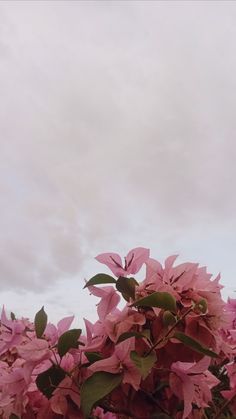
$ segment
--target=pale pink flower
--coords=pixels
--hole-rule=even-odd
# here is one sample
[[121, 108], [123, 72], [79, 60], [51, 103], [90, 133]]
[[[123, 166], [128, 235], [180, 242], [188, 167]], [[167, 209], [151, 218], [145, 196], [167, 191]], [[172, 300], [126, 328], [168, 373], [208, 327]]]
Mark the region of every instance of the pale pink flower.
[[23, 337], [22, 335], [25, 328], [24, 322], [19, 320], [8, 320], [7, 316], [6, 315], [4, 307], [3, 307], [1, 315], [1, 325], [0, 346], [0, 355], [7, 351], [8, 350], [14, 347], [23, 341]]
[[208, 404], [212, 399], [211, 389], [219, 383], [218, 379], [208, 371], [210, 361], [209, 357], [204, 357], [199, 362], [195, 363], [176, 362], [171, 365], [171, 372], [169, 380], [170, 388], [179, 399], [184, 401], [183, 419], [188, 417], [192, 410], [192, 403], [196, 404], [199, 408], [208, 406]]
[[121, 276], [127, 277], [125, 276], [132, 274], [136, 274], [141, 268], [144, 263], [148, 260], [150, 252], [149, 249], [139, 247], [131, 250], [124, 259], [125, 259], [125, 263], [123, 267], [121, 258], [118, 254], [114, 253], [105, 253], [98, 255], [95, 259], [104, 264], [112, 271], [114, 275], [118, 277]]
[[104, 320], [108, 314], [112, 312], [117, 306], [120, 300], [120, 296], [112, 286], [108, 286], [100, 287], [99, 287], [92, 286], [88, 287], [91, 294], [97, 297], [100, 297], [101, 299], [97, 306], [97, 311], [99, 318], [100, 321], [104, 321]]
[[105, 332], [104, 324], [100, 320], [93, 324], [88, 320], [84, 319], [86, 330], [87, 337], [85, 341], [85, 345], [82, 350], [85, 351], [96, 351], [100, 350], [103, 346], [107, 338], [107, 334]]
[[50, 400], [50, 404], [53, 411], [54, 412], [58, 414], [63, 415], [67, 417], [67, 413], [69, 406], [68, 401], [68, 397], [72, 400], [79, 410], [80, 406], [80, 397], [78, 389], [79, 388], [75, 385], [70, 377], [65, 377], [60, 383], [60, 384], [57, 389], [53, 392], [53, 395]]
[[62, 319], [57, 323], [57, 326], [53, 325], [52, 323], [48, 323], [47, 325], [44, 333], [47, 338], [49, 339], [52, 346], [56, 344], [58, 340], [59, 337], [69, 329], [74, 319], [74, 316], [70, 316]]
[[112, 341], [115, 342], [117, 341], [120, 335], [131, 330], [135, 326], [140, 326], [145, 324], [146, 320], [145, 315], [136, 311], [126, 306], [125, 306], [123, 310], [121, 311], [118, 309], [114, 312], [107, 316], [104, 322], [105, 331]]
[[236, 414], [236, 364], [234, 361], [233, 363], [226, 365], [226, 368], [227, 372], [230, 382], [230, 389], [228, 390], [221, 391], [222, 396], [226, 399], [229, 400], [233, 399], [232, 400], [232, 403], [230, 403], [231, 412], [234, 414]]
[[134, 338], [130, 338], [125, 341], [120, 343], [116, 345], [113, 353], [111, 357], [98, 361], [92, 364], [89, 368], [90, 372], [103, 371], [109, 372], [115, 374], [119, 373], [123, 373], [123, 383], [131, 384], [134, 389], [137, 390], [139, 389], [141, 380], [141, 375], [139, 371], [130, 358], [130, 352], [135, 349], [135, 342]]
[[23, 359], [27, 361], [39, 363], [44, 360], [46, 359], [50, 359], [51, 357], [51, 353], [49, 349], [49, 346], [47, 341], [43, 339], [38, 339], [36, 338], [24, 345], [16, 347], [19, 354]]

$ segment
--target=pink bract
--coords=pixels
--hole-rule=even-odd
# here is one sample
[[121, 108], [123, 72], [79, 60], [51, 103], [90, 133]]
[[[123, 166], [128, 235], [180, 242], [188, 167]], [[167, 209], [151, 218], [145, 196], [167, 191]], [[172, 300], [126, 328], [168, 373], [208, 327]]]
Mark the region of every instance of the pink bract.
[[[213, 279], [205, 268], [191, 262], [176, 264], [177, 255], [169, 256], [162, 264], [151, 257], [148, 248], [138, 247], [128, 252], [123, 264], [121, 257], [116, 253], [104, 253], [97, 256], [97, 260], [108, 267], [115, 276], [109, 283], [89, 286], [89, 293], [97, 297], [97, 319], [94, 323], [84, 318], [85, 330], [70, 327], [75, 316], [65, 317], [55, 325], [48, 322], [43, 307], [39, 313], [39, 323], [7, 316], [4, 307], [1, 312], [0, 335], [0, 419], [7, 419], [129, 419], [146, 419], [160, 417], [175, 419], [218, 419], [223, 415], [233, 417], [236, 413], [236, 299], [229, 299], [225, 304], [221, 295], [220, 275]], [[128, 278], [139, 272], [143, 265], [147, 268], [143, 280]]]

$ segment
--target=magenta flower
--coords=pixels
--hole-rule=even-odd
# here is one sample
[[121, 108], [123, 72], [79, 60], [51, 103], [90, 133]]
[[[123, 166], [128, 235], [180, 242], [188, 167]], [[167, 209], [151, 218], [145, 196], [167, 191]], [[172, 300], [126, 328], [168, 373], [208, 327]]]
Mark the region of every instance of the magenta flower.
[[172, 391], [178, 398], [184, 402], [184, 409], [182, 419], [188, 418], [192, 410], [192, 403], [196, 404], [200, 408], [207, 407], [209, 402], [212, 400], [211, 388], [215, 386], [219, 383], [218, 379], [208, 371], [210, 361], [210, 357], [205, 357], [196, 363], [176, 362], [171, 365], [171, 371], [169, 383]]
[[139, 247], [131, 250], [124, 259], [125, 259], [125, 263], [123, 267], [121, 258], [118, 254], [114, 253], [105, 253], [98, 255], [95, 259], [104, 264], [111, 270], [116, 277], [122, 276], [126, 277], [128, 275], [132, 274], [136, 274], [141, 268], [144, 263], [148, 260], [150, 252], [149, 249]]
[[125, 341], [120, 343], [121, 344], [116, 345], [113, 353], [111, 357], [98, 361], [92, 364], [89, 368], [90, 372], [103, 371], [109, 372], [115, 374], [123, 372], [123, 383], [131, 384], [134, 389], [137, 390], [139, 389], [141, 380], [141, 375], [139, 371], [131, 360], [130, 357], [130, 352], [135, 349], [135, 342], [134, 338], [130, 338]]
[[104, 321], [104, 320], [109, 313], [111, 313], [118, 304], [120, 300], [120, 296], [113, 287], [109, 286], [102, 287], [89, 286], [91, 287], [88, 287], [91, 294], [97, 297], [100, 297], [101, 299], [97, 307], [97, 311], [99, 318], [100, 321]]
[[44, 333], [46, 337], [50, 340], [51, 345], [54, 345], [57, 341], [60, 336], [69, 329], [74, 319], [74, 316], [70, 316], [62, 319], [57, 323], [57, 327], [51, 323], [48, 323]]

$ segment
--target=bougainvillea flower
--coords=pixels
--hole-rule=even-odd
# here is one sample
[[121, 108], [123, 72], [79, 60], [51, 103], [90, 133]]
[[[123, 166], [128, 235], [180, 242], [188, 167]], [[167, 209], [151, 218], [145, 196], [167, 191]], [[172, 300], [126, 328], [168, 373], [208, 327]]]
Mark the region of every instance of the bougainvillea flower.
[[47, 341], [43, 339], [38, 339], [36, 338], [24, 345], [17, 348], [19, 354], [24, 360], [34, 362], [40, 362], [51, 357], [51, 353], [49, 349], [49, 346]]
[[117, 419], [117, 416], [115, 414], [108, 412], [105, 413], [103, 409], [100, 407], [96, 407], [93, 411], [93, 417], [97, 419]]
[[105, 331], [112, 341], [116, 342], [121, 334], [130, 331], [132, 327], [136, 327], [138, 325], [144, 325], [146, 320], [144, 314], [138, 312], [126, 306], [121, 312], [119, 309], [107, 316], [104, 322]]
[[[0, 418], [8, 419], [14, 416], [24, 419], [54, 419], [60, 416], [69, 419], [82, 419], [90, 415], [99, 419], [113, 419], [121, 417], [145, 418], [163, 414], [176, 419], [200, 419], [206, 416], [214, 418], [219, 412], [219, 408], [226, 405], [230, 415], [236, 414], [236, 368], [235, 364], [236, 346], [236, 300], [230, 299], [227, 304], [222, 300], [221, 294], [220, 275], [212, 280], [212, 275], [208, 273], [205, 267], [200, 267], [195, 263], [183, 263], [175, 266], [176, 255], [168, 257], [162, 266], [160, 262], [149, 258], [149, 249], [137, 248], [129, 252], [123, 265], [119, 255], [112, 253], [100, 255], [96, 258], [112, 269], [116, 276], [128, 276], [138, 272], [144, 262], [146, 266], [146, 276], [143, 282], [136, 286], [134, 305], [124, 301], [124, 308], [119, 309], [118, 304], [123, 293], [114, 286], [89, 286], [90, 293], [100, 298], [97, 306], [98, 318], [94, 323], [85, 319], [86, 333], [79, 338], [81, 344], [77, 345], [77, 331], [73, 330], [59, 340], [60, 336], [70, 328], [73, 316], [67, 317], [59, 321], [56, 326], [48, 322], [46, 327], [47, 317], [41, 310], [42, 317], [33, 323], [26, 319], [17, 320], [12, 313], [9, 320], [3, 308], [0, 321]], [[140, 297], [148, 296], [157, 290], [169, 293], [176, 301], [176, 310], [170, 311], [168, 296], [164, 296], [160, 308], [151, 297], [148, 305], [135, 304]], [[219, 359], [203, 358], [205, 346], [220, 355]], [[224, 374], [228, 388], [223, 391], [217, 378], [219, 374]], [[39, 339], [35, 333], [40, 320], [43, 331]], [[177, 339], [176, 331], [188, 337], [185, 342]], [[133, 283], [130, 279], [121, 278], [120, 282]], [[155, 356], [145, 357], [155, 350]], [[60, 350], [65, 354], [62, 358], [59, 354]], [[116, 375], [111, 377], [103, 371]], [[113, 387], [117, 381], [120, 385]], [[123, 379], [120, 384], [120, 373]], [[131, 360], [130, 355], [134, 349]], [[127, 332], [121, 339], [121, 335]]]
[[77, 407], [80, 408], [80, 397], [78, 389], [76, 385], [75, 385], [70, 377], [66, 377], [60, 382], [60, 386], [53, 392], [53, 396], [50, 400], [50, 404], [53, 411], [54, 412], [65, 417], [70, 417], [67, 415], [69, 406], [68, 399], [69, 397]]
[[101, 263], [106, 265], [113, 273], [116, 277], [122, 276], [127, 277], [125, 276], [132, 274], [136, 274], [140, 270], [142, 266], [149, 258], [150, 250], [142, 247], [138, 247], [131, 250], [124, 259], [125, 259], [125, 263], [123, 267], [122, 263], [122, 259], [118, 254], [114, 253], [105, 253], [98, 255], [95, 259]]
[[135, 347], [135, 342], [134, 338], [131, 338], [115, 346], [114, 352], [111, 357], [98, 361], [92, 364], [88, 369], [93, 372], [100, 371], [106, 371], [114, 374], [123, 372], [123, 383], [131, 384], [134, 389], [137, 390], [139, 389], [141, 380], [141, 375], [139, 371], [131, 360], [130, 357], [130, 353]]
[[100, 297], [101, 299], [97, 306], [97, 311], [99, 318], [100, 321], [104, 321], [104, 320], [108, 314], [112, 312], [115, 307], [117, 307], [118, 304], [120, 300], [120, 296], [113, 287], [109, 286], [101, 287], [89, 286], [91, 287], [88, 287], [91, 294], [97, 297]]
[[57, 324], [57, 326], [53, 325], [52, 323], [48, 323], [47, 325], [44, 333], [46, 337], [50, 340], [51, 345], [54, 345], [57, 341], [60, 336], [69, 329], [74, 319], [74, 316], [69, 316], [60, 320]]
[[17, 345], [23, 340], [22, 335], [23, 332], [25, 328], [24, 322], [16, 320], [13, 321], [8, 319], [6, 315], [4, 307], [3, 308], [1, 314], [1, 326], [0, 347], [0, 355], [13, 347]]
[[169, 382], [170, 388], [179, 399], [184, 401], [183, 419], [187, 418], [192, 410], [192, 403], [195, 403], [199, 407], [207, 407], [209, 402], [212, 401], [211, 388], [219, 384], [219, 380], [212, 374], [208, 370], [210, 359], [209, 357], [205, 357], [196, 363], [176, 362], [171, 365], [171, 372]]

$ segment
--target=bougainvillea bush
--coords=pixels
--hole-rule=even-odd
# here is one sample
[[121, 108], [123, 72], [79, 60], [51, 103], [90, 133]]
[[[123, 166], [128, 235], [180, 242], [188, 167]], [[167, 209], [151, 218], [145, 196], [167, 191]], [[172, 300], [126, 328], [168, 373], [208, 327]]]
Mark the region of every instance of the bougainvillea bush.
[[[194, 263], [175, 264], [176, 256], [167, 257], [163, 266], [149, 256], [149, 249], [135, 248], [128, 253], [123, 264], [120, 256], [114, 253], [108, 253], [97, 256], [98, 261], [110, 268], [112, 276], [100, 272], [84, 284], [89, 293], [100, 299], [97, 308], [98, 319], [94, 324], [85, 318], [82, 329], [71, 329], [73, 316], [60, 320], [56, 326], [48, 322], [44, 308], [38, 311], [33, 322], [24, 318], [19, 319], [12, 313], [8, 317], [3, 307], [1, 315], [0, 336], [0, 419], [61, 419], [81, 419], [85, 418], [104, 419], [145, 419], [165, 419], [236, 418], [236, 300], [230, 299], [226, 303], [222, 300], [219, 276], [213, 280], [206, 268]], [[146, 268], [145, 278], [141, 281], [134, 277], [144, 264]], [[122, 299], [126, 302], [122, 309], [117, 307]]]

